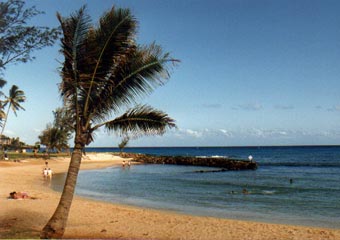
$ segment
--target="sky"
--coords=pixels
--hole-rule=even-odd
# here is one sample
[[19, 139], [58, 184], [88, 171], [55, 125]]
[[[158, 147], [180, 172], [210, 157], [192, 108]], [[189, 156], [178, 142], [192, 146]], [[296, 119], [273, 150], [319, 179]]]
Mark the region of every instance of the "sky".
[[[35, 17], [32, 23], [37, 25], [57, 27], [56, 11], [66, 17], [85, 4], [94, 24], [102, 14], [113, 6], [130, 9], [139, 22], [137, 42], [141, 44], [150, 44], [154, 41], [173, 57], [181, 61], [172, 71], [168, 83], [157, 89], [148, 97], [141, 99], [141, 103], [148, 104], [167, 113], [176, 120], [177, 128], [169, 131], [164, 136], [150, 136], [131, 140], [128, 146], [243, 146], [278, 145], [340, 145], [340, 1], [334, 0], [155, 0], [26, 0], [27, 7], [34, 5], [46, 14]], [[3, 77], [9, 82], [3, 91], [7, 92], [11, 85], [16, 84], [24, 91], [28, 99], [23, 105], [27, 111], [19, 111], [17, 117], [11, 113], [4, 134], [11, 137], [18, 137], [30, 145], [38, 141], [38, 136], [53, 119], [52, 111], [62, 105], [56, 85], [61, 81], [58, 71], [63, 59], [59, 52], [59, 42], [54, 46], [33, 53], [37, 60], [29, 63], [8, 66]], [[118, 136], [102, 130], [96, 133], [95, 141], [89, 146], [96, 147], [116, 147], [122, 139]]]

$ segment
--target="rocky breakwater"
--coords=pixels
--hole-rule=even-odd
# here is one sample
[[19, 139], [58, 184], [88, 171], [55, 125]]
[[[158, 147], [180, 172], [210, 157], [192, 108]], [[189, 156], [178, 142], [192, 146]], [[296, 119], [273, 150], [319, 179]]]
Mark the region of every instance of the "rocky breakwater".
[[134, 161], [145, 164], [166, 164], [196, 166], [205, 166], [210, 167], [221, 168], [220, 172], [221, 171], [232, 170], [257, 170], [258, 164], [254, 161], [243, 160], [226, 158], [216, 157], [200, 157], [178, 156], [161, 156], [141, 154], [129, 153], [122, 153], [121, 156], [125, 158], [132, 158]]

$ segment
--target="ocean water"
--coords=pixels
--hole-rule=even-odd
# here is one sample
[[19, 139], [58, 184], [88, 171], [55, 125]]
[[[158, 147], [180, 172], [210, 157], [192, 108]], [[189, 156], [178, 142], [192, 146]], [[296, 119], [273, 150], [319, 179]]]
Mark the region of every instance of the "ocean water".
[[[158, 209], [170, 210], [187, 214], [246, 220], [336, 228], [340, 229], [340, 147], [332, 146], [308, 146], [303, 147], [197, 147], [175, 148], [128, 148], [123, 151], [161, 155], [218, 156], [226, 156], [245, 159], [251, 154], [259, 164], [259, 168], [255, 171], [236, 171], [201, 173], [196, 172], [212, 168], [187, 166], [163, 165], [139, 165], [128, 168], [114, 167], [104, 169], [80, 171], [76, 191], [78, 195], [111, 202]], [[60, 174], [53, 178], [52, 187], [56, 190], [61, 190], [66, 174]], [[117, 152], [117, 148], [89, 148], [87, 152]], [[243, 194], [243, 189], [247, 190], [248, 194]]]

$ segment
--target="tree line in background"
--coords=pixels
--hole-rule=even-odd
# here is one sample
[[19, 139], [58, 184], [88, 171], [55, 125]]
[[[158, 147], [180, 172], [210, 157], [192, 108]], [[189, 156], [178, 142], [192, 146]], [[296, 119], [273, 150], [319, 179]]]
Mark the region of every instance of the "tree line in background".
[[27, 147], [27, 144], [21, 141], [19, 137], [17, 137], [11, 138], [4, 135], [2, 135], [1, 141], [4, 149], [6, 150], [10, 149], [9, 150], [19, 151], [19, 153], [23, 149]]

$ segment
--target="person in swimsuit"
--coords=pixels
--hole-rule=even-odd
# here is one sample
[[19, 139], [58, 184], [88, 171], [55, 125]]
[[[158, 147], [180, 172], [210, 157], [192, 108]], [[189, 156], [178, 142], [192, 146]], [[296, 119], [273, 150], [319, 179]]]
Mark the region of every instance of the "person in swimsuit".
[[12, 199], [27, 199], [31, 198], [31, 196], [30, 198], [26, 192], [17, 192], [13, 191], [15, 192], [11, 192], [9, 198]]

